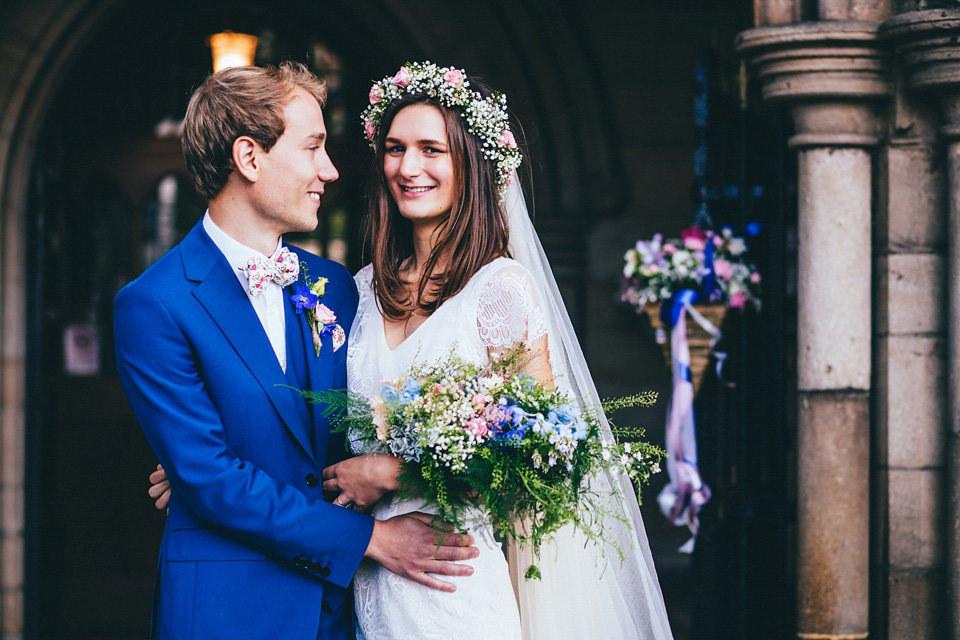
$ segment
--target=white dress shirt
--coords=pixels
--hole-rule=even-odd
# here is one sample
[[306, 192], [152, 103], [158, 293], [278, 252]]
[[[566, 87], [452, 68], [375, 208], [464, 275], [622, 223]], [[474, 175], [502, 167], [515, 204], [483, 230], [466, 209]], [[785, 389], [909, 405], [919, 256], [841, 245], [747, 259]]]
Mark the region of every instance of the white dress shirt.
[[[252, 305], [271, 344], [282, 369], [286, 372], [285, 315], [283, 288], [271, 279], [260, 296], [253, 296], [250, 292], [246, 275], [242, 270], [250, 258], [261, 254], [256, 250], [246, 246], [231, 237], [217, 226], [211, 218], [208, 210], [203, 217], [203, 228], [227, 260]], [[278, 242], [277, 250], [282, 246], [282, 237]]]

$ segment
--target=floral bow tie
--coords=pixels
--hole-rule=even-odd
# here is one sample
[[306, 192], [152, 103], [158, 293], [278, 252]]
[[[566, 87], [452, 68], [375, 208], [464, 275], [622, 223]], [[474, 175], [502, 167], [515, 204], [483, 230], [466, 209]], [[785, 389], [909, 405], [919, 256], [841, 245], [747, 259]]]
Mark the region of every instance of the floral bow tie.
[[258, 296], [263, 293], [269, 283], [273, 281], [283, 287], [293, 283], [299, 278], [299, 258], [285, 247], [281, 247], [269, 258], [258, 255], [250, 258], [245, 266], [240, 269], [247, 276], [249, 289], [251, 296]]

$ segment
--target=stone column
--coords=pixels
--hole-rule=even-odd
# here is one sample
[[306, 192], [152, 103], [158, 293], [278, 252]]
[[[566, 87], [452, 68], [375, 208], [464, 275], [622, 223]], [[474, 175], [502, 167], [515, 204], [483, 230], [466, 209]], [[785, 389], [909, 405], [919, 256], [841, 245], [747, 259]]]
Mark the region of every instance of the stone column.
[[789, 145], [798, 151], [798, 205], [799, 223], [798, 268], [798, 638], [852, 640], [868, 637], [870, 389], [871, 369], [871, 247], [872, 149], [879, 143], [876, 106], [891, 93], [882, 53], [877, 44], [877, 22], [825, 22], [758, 28], [740, 34], [737, 45], [760, 77], [765, 100], [789, 105], [797, 130]]
[[802, 20], [802, 0], [754, 0], [754, 25], [761, 26], [799, 22]]
[[947, 628], [942, 637], [957, 637], [960, 632], [960, 43], [960, 9], [938, 9], [902, 14], [884, 23], [881, 34], [897, 47], [898, 60], [902, 65], [908, 91], [938, 99], [941, 112], [940, 138], [946, 146], [948, 211], [946, 228], [947, 384], [946, 403], [947, 441], [945, 449], [947, 460], [946, 489], [946, 536]]
[[868, 21], [881, 21], [891, 16], [893, 0], [818, 0], [818, 15], [821, 20], [830, 21], [836, 20], [841, 21], [853, 20]]

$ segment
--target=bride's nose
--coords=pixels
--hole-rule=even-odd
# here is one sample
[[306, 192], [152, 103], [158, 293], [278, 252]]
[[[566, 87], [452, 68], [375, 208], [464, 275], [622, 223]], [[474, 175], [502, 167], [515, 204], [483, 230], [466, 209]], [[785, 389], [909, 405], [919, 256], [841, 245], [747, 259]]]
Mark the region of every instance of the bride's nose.
[[407, 150], [402, 156], [400, 164], [400, 175], [404, 177], [411, 177], [419, 175], [422, 170], [422, 162], [418, 153], [414, 150]]

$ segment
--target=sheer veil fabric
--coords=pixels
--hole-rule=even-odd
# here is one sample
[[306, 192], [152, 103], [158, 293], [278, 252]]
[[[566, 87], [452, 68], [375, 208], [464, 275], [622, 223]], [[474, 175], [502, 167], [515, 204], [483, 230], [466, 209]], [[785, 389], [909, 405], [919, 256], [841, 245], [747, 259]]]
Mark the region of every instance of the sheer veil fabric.
[[[570, 525], [557, 533], [552, 540], [543, 545], [537, 565], [543, 575], [541, 580], [524, 580], [523, 573], [532, 561], [531, 550], [511, 545], [508, 555], [512, 577], [517, 588], [524, 640], [583, 640], [587, 638], [661, 640], [673, 640], [668, 619], [634, 489], [628, 479], [605, 472], [591, 482], [591, 488], [603, 497], [603, 525], [605, 542], [600, 549]], [[546, 256], [529, 216], [518, 178], [515, 173], [505, 197], [509, 230], [509, 249], [512, 257], [528, 269], [534, 278], [547, 324], [550, 362], [559, 387], [584, 404], [599, 406], [600, 400]], [[613, 435], [607, 420], [602, 419], [603, 436], [612, 441]]]

